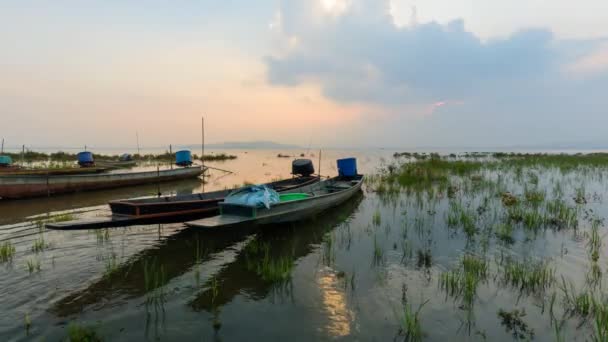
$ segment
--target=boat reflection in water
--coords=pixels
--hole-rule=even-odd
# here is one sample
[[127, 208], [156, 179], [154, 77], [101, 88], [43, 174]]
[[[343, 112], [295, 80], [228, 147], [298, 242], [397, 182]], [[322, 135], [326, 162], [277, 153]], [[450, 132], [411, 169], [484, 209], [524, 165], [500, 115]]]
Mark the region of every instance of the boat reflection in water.
[[[194, 290], [187, 303], [194, 311], [205, 311], [213, 314], [220, 326], [221, 308], [232, 301], [238, 295], [246, 295], [249, 299], [260, 300], [267, 298], [277, 298], [290, 299], [293, 294], [291, 275], [297, 260], [306, 256], [318, 249], [326, 233], [347, 220], [362, 201], [363, 195], [359, 192], [350, 200], [326, 213], [302, 222], [290, 225], [270, 226], [260, 230], [245, 228], [222, 230], [183, 229], [152, 247], [144, 250], [129, 258], [109, 274], [104, 275], [84, 289], [71, 293], [54, 303], [49, 311], [54, 316], [65, 317], [92, 310], [96, 311], [113, 310], [125, 304], [125, 300], [132, 302], [144, 302], [148, 311], [148, 303], [162, 305], [162, 297], [158, 302], [159, 289], [166, 288], [168, 292], [178, 284], [186, 291]], [[328, 332], [339, 336], [349, 334], [352, 316], [347, 310], [345, 295], [337, 293], [336, 279], [319, 279], [319, 286], [330, 322]], [[184, 279], [192, 279], [200, 276], [201, 280], [193, 287], [184, 284]], [[165, 308], [158, 310], [165, 314]], [[201, 269], [206, 275], [200, 275]], [[209, 274], [205, 273], [217, 269]]]
[[[215, 319], [219, 320], [219, 309], [230, 302], [238, 295], [246, 295], [249, 299], [260, 300], [270, 297], [274, 299], [293, 299], [293, 290], [291, 280], [291, 273], [295, 266], [296, 261], [315, 251], [323, 241], [324, 235], [349, 218], [362, 201], [363, 195], [359, 192], [345, 203], [313, 219], [289, 225], [269, 226], [259, 231], [256, 237], [251, 240], [236, 257], [235, 261], [222, 268], [214, 277], [203, 285], [207, 288], [198, 294], [189, 304], [196, 311], [203, 310], [214, 314]], [[321, 292], [322, 302], [329, 321], [327, 331], [330, 335], [343, 336], [350, 334], [353, 315], [348, 309], [343, 288], [339, 288], [339, 280], [336, 272], [329, 269], [318, 275], [318, 285]]]

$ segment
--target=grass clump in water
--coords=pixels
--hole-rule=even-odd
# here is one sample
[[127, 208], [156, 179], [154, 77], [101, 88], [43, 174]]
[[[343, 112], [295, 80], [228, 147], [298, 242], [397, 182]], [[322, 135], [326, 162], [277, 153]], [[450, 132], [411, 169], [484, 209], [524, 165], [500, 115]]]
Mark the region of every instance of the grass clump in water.
[[488, 264], [486, 260], [477, 256], [468, 254], [463, 256], [457, 269], [442, 273], [439, 280], [440, 286], [448, 295], [457, 298], [462, 298], [463, 304], [467, 309], [471, 309], [476, 295], [478, 283], [487, 280], [488, 274]]
[[376, 210], [373, 215], [372, 219], [372, 223], [376, 226], [380, 226], [381, 224], [381, 214], [379, 210]]
[[90, 326], [82, 325], [75, 323], [70, 323], [68, 327], [68, 340], [71, 342], [100, 342], [104, 340], [100, 337], [94, 327]]
[[33, 244], [31, 249], [33, 252], [38, 253], [44, 251], [49, 245], [45, 242], [44, 237], [41, 236], [41, 237], [35, 240]]
[[502, 278], [505, 283], [517, 288], [522, 292], [533, 293], [537, 293], [542, 292], [548, 288], [554, 281], [554, 270], [550, 268], [547, 262], [539, 261], [525, 260], [521, 262], [516, 261], [510, 258], [507, 258], [506, 263], [503, 267], [503, 271]]
[[35, 259], [30, 259], [26, 261], [26, 266], [30, 274], [36, 271], [37, 272], [39, 272], [41, 269], [41, 264], [39, 260]]
[[14, 255], [16, 251], [15, 247], [14, 246], [10, 241], [7, 241], [0, 245], [0, 262], [4, 263], [5, 262], [12, 261]]
[[501, 223], [496, 225], [495, 230], [495, 234], [498, 239], [503, 242], [507, 244], [511, 244], [514, 242], [513, 233], [513, 228], [511, 224], [509, 223]]

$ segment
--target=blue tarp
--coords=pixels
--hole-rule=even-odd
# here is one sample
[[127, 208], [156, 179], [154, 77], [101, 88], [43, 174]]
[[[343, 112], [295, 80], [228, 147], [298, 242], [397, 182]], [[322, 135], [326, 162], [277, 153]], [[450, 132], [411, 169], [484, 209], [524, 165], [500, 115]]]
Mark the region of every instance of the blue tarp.
[[246, 205], [260, 208], [263, 207], [270, 208], [271, 204], [279, 203], [280, 199], [279, 194], [275, 190], [271, 189], [264, 185], [253, 185], [234, 191], [227, 196], [224, 201], [226, 203]]

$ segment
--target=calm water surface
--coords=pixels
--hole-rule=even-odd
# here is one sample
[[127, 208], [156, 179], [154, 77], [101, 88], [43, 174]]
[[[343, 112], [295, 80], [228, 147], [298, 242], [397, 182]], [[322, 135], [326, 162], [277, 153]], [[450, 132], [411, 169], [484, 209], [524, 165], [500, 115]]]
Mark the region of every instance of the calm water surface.
[[[461, 232], [447, 227], [445, 217], [449, 209], [449, 198], [404, 192], [390, 199], [373, 192], [369, 186], [347, 203], [309, 221], [257, 230], [250, 228], [215, 231], [189, 229], [179, 223], [84, 231], [56, 231], [41, 229], [39, 221], [67, 211], [79, 218], [108, 215], [107, 200], [152, 195], [158, 190], [156, 185], [28, 200], [0, 202], [0, 242], [9, 241], [17, 248], [12, 261], [0, 265], [0, 340], [58, 340], [67, 336], [67, 325], [74, 322], [91, 326], [106, 340], [119, 341], [148, 340], [253, 340], [403, 340], [399, 322], [404, 302], [416, 308], [424, 302], [419, 314], [425, 341], [512, 340], [514, 335], [499, 323], [498, 310], [525, 309], [526, 321], [538, 341], [555, 341], [554, 329], [539, 296], [521, 294], [518, 290], [491, 280], [479, 284], [473, 312], [464, 310], [459, 301], [447, 295], [438, 284], [439, 274], [453, 268], [463, 253], [479, 247]], [[485, 250], [492, 263], [501, 255], [548, 259], [556, 270], [581, 286], [588, 271], [585, 224], [578, 229], [559, 231], [546, 230], [532, 236], [522, 231], [515, 232], [516, 242], [506, 245], [492, 240]], [[214, 167], [234, 171], [231, 175], [213, 169], [204, 191], [227, 188], [247, 182], [259, 183], [290, 176], [290, 159], [275, 156], [281, 151], [228, 151], [239, 156], [233, 161], [208, 163]], [[321, 173], [329, 176], [336, 175], [335, 158], [357, 156], [360, 173], [371, 173], [392, 158], [392, 151], [323, 151]], [[584, 180], [589, 201], [584, 210], [593, 209], [600, 217], [608, 214], [601, 201], [608, 190], [603, 179], [595, 177], [565, 176], [555, 173], [553, 177], [564, 177], [563, 188], [567, 198]], [[588, 340], [592, 327], [575, 319], [568, 319], [564, 325], [566, 340]], [[163, 194], [184, 194], [202, 191], [203, 185], [196, 180], [161, 184]], [[487, 193], [480, 189], [462, 200], [473, 208], [479, 207]], [[539, 185], [550, 190], [554, 185], [553, 178], [542, 178]], [[418, 251], [429, 251], [433, 258], [426, 263], [417, 256]], [[511, 184], [509, 190], [515, 193], [524, 191], [520, 185]], [[40, 270], [28, 271], [27, 263], [40, 264]], [[44, 246], [40, 252], [32, 250], [37, 241]], [[603, 249], [599, 260], [605, 262], [607, 256]], [[318, 151], [312, 158], [318, 169]], [[26, 330], [26, 320], [32, 323]]]

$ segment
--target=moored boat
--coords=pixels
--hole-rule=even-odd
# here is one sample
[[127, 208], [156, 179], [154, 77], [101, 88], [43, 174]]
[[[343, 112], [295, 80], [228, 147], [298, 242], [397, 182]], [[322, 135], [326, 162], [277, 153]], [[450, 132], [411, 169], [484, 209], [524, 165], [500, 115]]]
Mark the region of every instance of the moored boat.
[[88, 168], [74, 167], [52, 168], [42, 168], [38, 169], [34, 168], [22, 168], [18, 166], [10, 166], [12, 167], [0, 168], [0, 175], [66, 175], [87, 174], [100, 173], [108, 170], [107, 168], [99, 167], [92, 167]]
[[[218, 204], [231, 192], [236, 190], [221, 190], [212, 192], [187, 195], [168, 196], [149, 198], [130, 199], [110, 201], [109, 204], [112, 212], [112, 216], [53, 223], [48, 223], [46, 227], [52, 229], [89, 229], [124, 226], [137, 224], [161, 222], [165, 223], [172, 222], [182, 222], [187, 219], [191, 220], [218, 214]], [[297, 177], [264, 184], [278, 192], [282, 192], [300, 188], [318, 182], [319, 177], [308, 176], [304, 177]]]
[[102, 173], [67, 175], [53, 175], [49, 174], [39, 175], [0, 174], [0, 198], [5, 199], [16, 199], [43, 196], [48, 196], [56, 194], [112, 188], [126, 186], [146, 184], [198, 177], [204, 172], [201, 166], [180, 168], [168, 170], [161, 170], [140, 172], [122, 173]]
[[220, 215], [184, 223], [188, 226], [198, 228], [214, 228], [234, 226], [243, 224], [256, 225], [276, 224], [296, 221], [310, 217], [346, 201], [359, 191], [363, 182], [363, 175], [350, 177], [339, 176], [310, 185], [284, 192], [279, 194], [280, 202], [272, 204], [268, 208], [251, 205], [221, 202], [219, 203]]
[[[364, 177], [357, 173], [356, 158], [346, 158], [337, 161], [339, 176], [278, 194], [265, 189], [258, 189], [254, 191], [265, 191], [263, 196], [253, 196], [244, 191], [232, 194], [223, 202], [218, 203], [220, 214], [212, 217], [184, 223], [189, 227], [202, 228], [215, 228], [242, 225], [258, 225], [277, 224], [301, 220], [315, 215], [346, 201], [359, 191], [362, 185]], [[257, 198], [263, 199], [263, 204], [258, 201], [251, 200]]]
[[[218, 203], [224, 200], [226, 196], [239, 189], [230, 189], [197, 194], [117, 200], [108, 202], [113, 215], [105, 217], [46, 224], [49, 229], [88, 229], [121, 226], [154, 222], [180, 222], [218, 214]], [[319, 176], [313, 176], [314, 168], [311, 160], [300, 159], [292, 161], [292, 173], [294, 177], [264, 184], [265, 186], [278, 192], [283, 192], [297, 189], [319, 182]]]

